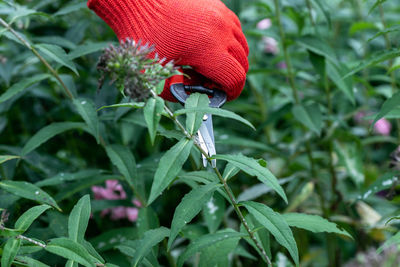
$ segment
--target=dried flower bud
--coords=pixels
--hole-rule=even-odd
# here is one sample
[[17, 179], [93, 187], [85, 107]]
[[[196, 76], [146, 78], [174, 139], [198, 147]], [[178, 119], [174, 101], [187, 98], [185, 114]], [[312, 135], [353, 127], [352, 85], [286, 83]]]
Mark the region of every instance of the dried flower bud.
[[118, 47], [111, 45], [105, 50], [99, 60], [97, 68], [101, 75], [99, 82], [99, 90], [104, 82], [106, 75], [109, 75], [111, 79], [111, 84], [115, 82], [117, 87], [122, 94], [138, 101], [142, 101], [150, 97], [150, 89], [154, 89], [159, 83], [175, 74], [177, 69], [172, 61], [165, 64], [165, 59], [159, 59], [157, 53], [152, 60], [151, 55], [154, 51], [154, 46], [145, 45], [141, 47], [141, 40], [137, 43], [129, 38], [124, 41], [122, 41]]

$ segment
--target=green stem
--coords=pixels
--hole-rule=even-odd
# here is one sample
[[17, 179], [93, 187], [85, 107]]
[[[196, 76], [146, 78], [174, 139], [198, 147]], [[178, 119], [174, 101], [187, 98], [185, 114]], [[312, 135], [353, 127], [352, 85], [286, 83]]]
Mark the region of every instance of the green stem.
[[310, 0], [306, 0], [306, 4], [309, 12], [308, 11], [310, 19], [310, 20], [315, 32], [315, 34], [318, 34], [318, 31], [317, 26], [312, 15], [312, 6]]
[[[223, 178], [218, 168], [212, 168], [218, 177], [226, 192], [232, 205], [240, 220], [250, 237], [260, 251], [265, 261], [267, 262], [268, 266], [273, 266], [266, 252], [260, 243], [259, 243], [254, 234], [251, 230], [246, 220], [243, 215], [235, 198], [229, 186]], [[205, 156], [210, 164], [211, 166], [211, 158], [206, 151], [203, 150], [200, 145], [196, 141], [194, 136], [190, 134], [169, 108], [168, 106], [164, 106], [164, 110], [173, 121], [187, 138], [194, 141], [195, 146], [199, 150], [201, 154]], [[157, 97], [156, 91], [150, 90], [153, 97]]]
[[38, 57], [38, 58], [46, 67], [53, 75], [63, 88], [66, 94], [70, 99], [74, 99], [74, 97], [70, 90], [67, 87], [58, 74], [51, 66], [38, 52], [38, 51], [23, 38], [5, 21], [1, 18], [0, 19], [0, 24], [2, 25], [9, 31], [25, 46], [34, 54]]

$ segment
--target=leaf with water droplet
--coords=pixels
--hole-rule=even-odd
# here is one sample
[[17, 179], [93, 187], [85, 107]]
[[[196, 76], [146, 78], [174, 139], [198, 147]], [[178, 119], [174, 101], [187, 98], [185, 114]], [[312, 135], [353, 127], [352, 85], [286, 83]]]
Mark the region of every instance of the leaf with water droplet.
[[37, 186], [27, 182], [17, 181], [4, 181], [4, 180], [0, 182], [0, 188], [8, 192], [21, 197], [24, 198], [36, 201], [42, 204], [47, 204], [55, 208], [60, 211], [61, 211], [60, 207], [59, 207], [54, 199], [48, 194]]

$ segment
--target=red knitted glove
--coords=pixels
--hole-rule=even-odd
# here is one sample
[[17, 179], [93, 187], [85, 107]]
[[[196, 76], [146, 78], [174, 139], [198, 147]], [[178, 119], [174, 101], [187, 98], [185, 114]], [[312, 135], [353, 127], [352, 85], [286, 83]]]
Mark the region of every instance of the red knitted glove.
[[[235, 99], [242, 91], [245, 81], [248, 68], [248, 45], [241, 28], [240, 22], [236, 15], [219, 0], [88, 0], [88, 7], [94, 10], [113, 30], [120, 41], [129, 38], [137, 41], [141, 39], [143, 43], [155, 44], [157, 53], [163, 58], [175, 61], [177, 65], [187, 65], [192, 67], [194, 71], [204, 76], [196, 76], [193, 80], [203, 80], [202, 85], [211, 88], [218, 88], [226, 92], [229, 100]], [[161, 96], [168, 100], [175, 100], [169, 90], [169, 82], [168, 80]]]

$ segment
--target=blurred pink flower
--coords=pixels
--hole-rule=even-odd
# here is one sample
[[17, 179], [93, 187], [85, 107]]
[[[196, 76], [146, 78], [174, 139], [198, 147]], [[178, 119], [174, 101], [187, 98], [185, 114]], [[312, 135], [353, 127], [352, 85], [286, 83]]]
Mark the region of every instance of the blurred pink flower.
[[[121, 184], [116, 180], [107, 180], [105, 183], [107, 187], [96, 186], [92, 186], [92, 191], [94, 194], [94, 198], [98, 200], [104, 199], [109, 200], [113, 200], [126, 199], [127, 197], [126, 193], [123, 188]], [[138, 212], [138, 209], [133, 207], [128, 207], [118, 206], [101, 211], [101, 216], [103, 217], [108, 214], [111, 214], [111, 220], [120, 220], [126, 218], [132, 222], [136, 221]], [[141, 202], [135, 199], [131, 202], [137, 207], [142, 207]]]
[[367, 115], [365, 111], [361, 111], [357, 112], [354, 116], [354, 120], [356, 123], [360, 124], [364, 121], [363, 118]]
[[265, 37], [262, 37], [263, 48], [264, 52], [273, 54], [274, 55], [278, 54], [279, 52], [278, 42], [273, 38], [272, 37], [268, 37], [264, 36]]
[[386, 136], [390, 135], [391, 130], [392, 126], [390, 122], [387, 119], [383, 118], [382, 118], [375, 123], [374, 127], [374, 131], [378, 134]]
[[287, 67], [286, 62], [282, 61], [278, 63], [277, 66], [279, 69], [286, 69]]
[[266, 18], [267, 19], [264, 19], [258, 22], [256, 27], [258, 28], [256, 29], [263, 30], [270, 28], [272, 24], [270, 19]]

